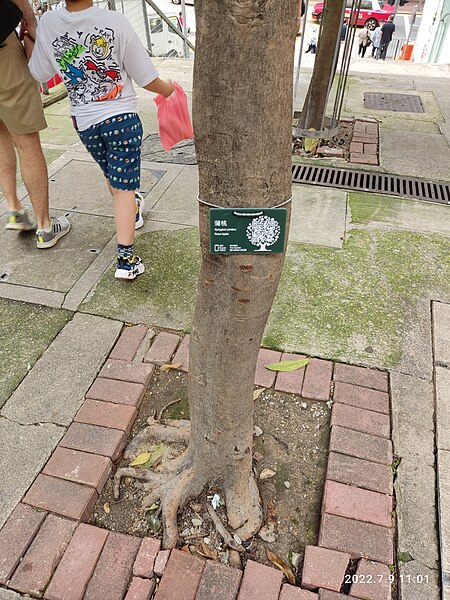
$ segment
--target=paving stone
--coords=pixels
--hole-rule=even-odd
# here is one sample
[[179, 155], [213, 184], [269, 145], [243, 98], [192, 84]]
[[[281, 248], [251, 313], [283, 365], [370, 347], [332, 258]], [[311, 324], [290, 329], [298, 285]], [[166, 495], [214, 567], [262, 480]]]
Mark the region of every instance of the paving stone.
[[213, 561], [207, 561], [205, 565], [203, 573], [195, 600], [235, 600], [238, 594], [242, 573], [240, 570], [229, 567]]
[[107, 530], [81, 523], [77, 528], [63, 557], [60, 562], [50, 583], [44, 595], [45, 600], [82, 600], [84, 593], [109, 534]]
[[154, 567], [154, 571], [157, 576], [160, 577], [162, 576], [167, 565], [167, 563], [170, 557], [170, 550], [162, 550], [158, 552], [158, 553], [155, 559]]
[[98, 495], [95, 489], [87, 486], [42, 474], [40, 474], [35, 481], [25, 496], [23, 501], [37, 508], [43, 509], [66, 517], [81, 521], [85, 521], [90, 517], [91, 511], [97, 499]]
[[126, 596], [124, 600], [150, 600], [153, 593], [156, 585], [154, 579], [144, 579], [136, 577], [133, 577]]
[[333, 426], [331, 431], [330, 444], [329, 450], [335, 452], [390, 466], [393, 462], [392, 447], [391, 441], [387, 439], [348, 429], [337, 426]]
[[445, 450], [438, 450], [437, 458], [438, 468], [438, 485], [439, 507], [440, 534], [441, 548], [441, 564], [442, 570], [446, 573], [450, 573], [450, 452]]
[[15, 572], [9, 584], [10, 588], [35, 596], [41, 597], [68, 545], [71, 539], [76, 526], [75, 522], [52, 515], [48, 515]]
[[[323, 511], [335, 515], [388, 527], [392, 527], [392, 516], [393, 504], [391, 496], [332, 481], [326, 481], [324, 489], [323, 504]], [[328, 587], [323, 585], [318, 587]]]
[[376, 135], [366, 133], [364, 134], [357, 134], [353, 136], [352, 141], [352, 142], [359, 143], [367, 144], [368, 143], [374, 143], [374, 144], [378, 143], [378, 136]]
[[31, 507], [24, 504], [18, 504], [12, 513], [8, 520], [0, 531], [0, 546], [1, 550], [0, 559], [0, 584], [5, 584], [10, 578], [18, 564], [40, 527], [46, 516], [46, 512], [38, 511]]
[[260, 564], [253, 561], [249, 560], [246, 565], [239, 595], [237, 600], [253, 600], [256, 598], [259, 600], [277, 600], [281, 588], [283, 576], [281, 572], [265, 565]]
[[436, 364], [443, 363], [450, 366], [450, 305], [442, 302], [433, 302], [434, 348], [434, 358]]
[[175, 354], [173, 361], [175, 363], [181, 363], [180, 370], [187, 372], [189, 367], [189, 348], [190, 336], [186, 334], [179, 347]]
[[330, 452], [328, 459], [328, 463], [326, 479], [335, 481], [386, 494], [393, 495], [393, 475], [391, 466], [376, 463], [334, 452]]
[[101, 400], [103, 401], [132, 406], [139, 408], [145, 393], [145, 389], [144, 385], [138, 383], [134, 383], [103, 378], [98, 377], [86, 394], [87, 399]]
[[450, 450], [450, 369], [440, 367], [436, 367], [435, 370], [436, 407], [436, 416], [437, 444], [438, 448], [444, 450]]
[[356, 120], [354, 124], [354, 126], [353, 130], [354, 134], [365, 134], [366, 132], [366, 127], [365, 123], [359, 120]]
[[376, 143], [372, 144], [366, 143], [362, 146], [364, 146], [364, 154], [367, 154], [376, 156], [378, 151], [378, 147]]
[[110, 532], [82, 600], [122, 600], [126, 592], [131, 575], [133, 566], [140, 544], [140, 538], [115, 532]]
[[155, 560], [160, 550], [161, 544], [160, 539], [147, 537], [142, 540], [133, 568], [133, 575], [142, 578], [152, 578], [154, 574], [154, 568]]
[[113, 462], [117, 460], [122, 453], [127, 443], [127, 438], [124, 432], [119, 430], [81, 423], [72, 423], [59, 445], [64, 447], [109, 457]]
[[307, 590], [303, 590], [297, 587], [288, 584], [284, 584], [282, 588], [279, 600], [319, 600], [318, 594], [312, 592]]
[[42, 472], [47, 475], [64, 479], [96, 488], [100, 494], [107, 480], [112, 467], [111, 460], [106, 457], [73, 450], [61, 447], [57, 447], [54, 453], [44, 468]]
[[362, 142], [351, 142], [350, 147], [350, 152], [353, 153], [357, 153], [362, 154], [364, 150], [364, 146]]
[[302, 587], [313, 590], [321, 588], [340, 591], [348, 564], [351, 558], [350, 554], [315, 546], [306, 546], [305, 551], [305, 555], [302, 573]]
[[[368, 154], [351, 153], [349, 162], [355, 164], [369, 164], [378, 165], [378, 158], [375, 156]], [[360, 141], [364, 141], [366, 140], [362, 140]]]
[[319, 154], [327, 158], [343, 158], [344, 156], [344, 152], [343, 148], [336, 148], [328, 147], [324, 146], [326, 147], [320, 147], [318, 150], [318, 154]]
[[137, 363], [108, 359], [98, 375], [104, 378], [135, 383], [143, 384], [144, 386], [148, 384], [155, 370], [155, 366], [151, 364]]
[[[398, 574], [402, 577], [397, 577], [399, 592], [399, 597], [403, 600], [448, 600], [448, 596], [445, 595], [447, 591], [444, 586], [444, 595], [441, 596], [441, 590], [440, 573], [439, 569], [430, 569], [416, 560], [398, 564]], [[417, 577], [419, 577], [422, 583], [418, 584]]]
[[97, 374], [118, 334], [121, 326], [119, 322], [101, 317], [80, 313], [76, 313], [71, 321], [63, 328], [12, 395], [1, 411], [10, 420], [25, 424], [47, 423], [50, 419], [54, 424], [69, 427], [82, 402], [83, 397]]
[[195, 600], [196, 595], [203, 572], [205, 561], [193, 556], [177, 550], [173, 550], [165, 570], [154, 600]]
[[172, 362], [170, 361], [180, 341], [180, 336], [166, 332], [162, 332], [157, 335], [152, 344], [145, 357], [145, 362], [160, 365]]
[[276, 375], [276, 371], [271, 371], [265, 368], [265, 365], [280, 362], [282, 353], [277, 351], [261, 348], [258, 354], [258, 356], [255, 377], [255, 385], [268, 388], [272, 387], [275, 381]]
[[334, 401], [337, 402], [389, 415], [390, 410], [389, 405], [389, 396], [387, 393], [337, 381], [335, 382], [334, 397]]
[[355, 558], [362, 557], [386, 564], [393, 564], [393, 529], [324, 513], [322, 513], [321, 524], [319, 538], [319, 545], [323, 547], [350, 553]]
[[389, 567], [383, 564], [362, 559], [359, 564], [355, 576], [357, 581], [351, 585], [350, 593], [355, 597], [367, 600], [391, 600], [392, 596], [390, 579], [391, 573]]
[[[282, 392], [297, 394], [301, 394], [305, 371], [305, 367], [289, 372], [278, 372], [276, 376], [275, 389]], [[295, 354], [283, 353], [280, 360], [282, 361], [297, 360], [305, 359], [305, 356]]]
[[367, 123], [365, 124], [366, 132], [367, 134], [376, 135], [378, 135], [378, 125], [375, 123]]
[[108, 358], [119, 360], [132, 361], [136, 354], [147, 332], [147, 327], [140, 325], [130, 327], [126, 327], [121, 334], [116, 344], [110, 354]]
[[340, 363], [335, 363], [334, 380], [359, 386], [366, 387], [385, 392], [388, 392], [388, 374], [384, 372], [373, 369], [357, 366]]
[[354, 600], [354, 598], [355, 597], [342, 594], [333, 591], [322, 589], [324, 590], [319, 590], [319, 600]]
[[387, 415], [339, 403], [334, 403], [331, 418], [331, 426], [336, 425], [350, 429], [385, 438], [390, 439], [390, 420], [389, 415]]
[[333, 365], [330, 361], [312, 358], [309, 362], [306, 368], [302, 391], [302, 396], [306, 398], [326, 401], [329, 399]]
[[0, 588], [0, 600], [22, 600], [26, 598], [26, 597], [11, 590], [3, 589], [5, 588]]
[[137, 415], [137, 412], [135, 407], [87, 399], [84, 403], [82, 407], [75, 417], [75, 421], [79, 422], [122, 430], [129, 434], [132, 426]]

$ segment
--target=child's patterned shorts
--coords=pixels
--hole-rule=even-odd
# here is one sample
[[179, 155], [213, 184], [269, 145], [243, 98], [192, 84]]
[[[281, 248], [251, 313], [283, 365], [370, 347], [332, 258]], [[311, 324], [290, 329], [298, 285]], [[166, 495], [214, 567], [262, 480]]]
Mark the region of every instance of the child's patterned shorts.
[[126, 113], [111, 117], [83, 131], [78, 131], [81, 140], [89, 152], [100, 166], [105, 176], [109, 181], [112, 187], [121, 190], [135, 190], [140, 188], [140, 155], [143, 130], [141, 121], [137, 113]]

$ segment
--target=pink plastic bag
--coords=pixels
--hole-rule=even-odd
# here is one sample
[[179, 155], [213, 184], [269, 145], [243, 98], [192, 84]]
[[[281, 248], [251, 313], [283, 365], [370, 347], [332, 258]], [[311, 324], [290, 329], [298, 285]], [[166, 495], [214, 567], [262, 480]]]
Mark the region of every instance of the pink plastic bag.
[[165, 151], [172, 149], [175, 144], [183, 140], [193, 138], [193, 130], [189, 114], [186, 94], [178, 83], [174, 82], [174, 92], [167, 98], [159, 94], [153, 99], [157, 106], [157, 116], [159, 124], [160, 140]]

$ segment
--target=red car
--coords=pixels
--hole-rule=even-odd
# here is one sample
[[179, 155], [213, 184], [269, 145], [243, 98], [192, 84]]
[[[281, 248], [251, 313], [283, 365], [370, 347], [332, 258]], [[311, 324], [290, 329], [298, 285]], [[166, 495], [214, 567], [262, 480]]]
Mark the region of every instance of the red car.
[[[395, 7], [387, 4], [385, 5], [378, 0], [362, 0], [357, 23], [358, 26], [365, 26], [370, 30], [374, 30], [379, 25], [381, 20], [386, 21], [393, 12]], [[324, 4], [322, 1], [314, 5], [312, 16], [313, 19], [320, 23]], [[351, 14], [352, 0], [347, 0], [347, 6], [345, 14], [346, 18], [350, 18]]]

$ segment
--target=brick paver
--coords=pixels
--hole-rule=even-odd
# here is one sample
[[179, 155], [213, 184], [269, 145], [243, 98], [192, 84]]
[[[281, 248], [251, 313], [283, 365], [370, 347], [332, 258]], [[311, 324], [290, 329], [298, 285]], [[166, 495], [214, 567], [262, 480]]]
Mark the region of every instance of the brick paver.
[[151, 378], [155, 370], [155, 366], [151, 364], [127, 362], [118, 360], [108, 359], [98, 375], [101, 377], [116, 380], [147, 385]]
[[372, 435], [390, 439], [390, 419], [389, 415], [384, 414], [351, 406], [345, 404], [335, 403], [333, 407], [331, 419], [331, 426], [336, 425]]
[[187, 372], [189, 368], [189, 350], [190, 336], [186, 334], [177, 350], [173, 359], [173, 363], [181, 363], [180, 370]]
[[258, 355], [255, 377], [255, 385], [268, 388], [273, 386], [276, 376], [276, 372], [266, 369], [264, 365], [280, 362], [282, 353], [277, 351], [261, 348]]
[[355, 597], [342, 594], [328, 590], [322, 589], [324, 590], [319, 590], [319, 600], [355, 600]]
[[[349, 163], [360, 164], [369, 164], [378, 165], [378, 160], [376, 156], [368, 154], [352, 153], [350, 157]], [[361, 139], [361, 141], [366, 141], [365, 139]]]
[[367, 143], [365, 144], [364, 145], [364, 153], [370, 155], [372, 155], [376, 157], [378, 151], [378, 147], [376, 143]]
[[[297, 394], [301, 395], [305, 371], [305, 367], [289, 372], [278, 372], [276, 377], [275, 388], [278, 391]], [[306, 356], [294, 354], [283, 353], [280, 360], [282, 361], [297, 360], [304, 359]]]
[[327, 401], [330, 396], [330, 390], [332, 375], [333, 364], [329, 361], [318, 359], [310, 359], [310, 360], [306, 368], [302, 391], [302, 396], [309, 399], [313, 399]]
[[91, 399], [98, 400], [137, 407], [139, 407], [145, 394], [145, 388], [142, 384], [103, 378], [98, 377], [86, 394], [86, 398]]
[[76, 526], [75, 522], [52, 515], [48, 515], [15, 572], [8, 586], [23, 593], [40, 597], [48, 584], [71, 539]]
[[140, 578], [149, 578], [153, 577], [155, 560], [160, 550], [161, 544], [161, 540], [154, 538], [145, 537], [142, 541], [133, 568], [133, 575]]
[[42, 474], [39, 474], [22, 501], [37, 508], [43, 509], [73, 519], [83, 521], [87, 520], [90, 516], [91, 511], [97, 499], [98, 494], [94, 488], [69, 481]]
[[93, 425], [97, 425], [122, 430], [129, 434], [132, 426], [137, 415], [137, 412], [135, 407], [107, 402], [92, 400], [87, 399], [84, 403], [80, 410], [75, 417], [75, 421]]
[[337, 381], [335, 382], [334, 397], [334, 401], [352, 406], [386, 414], [389, 415], [389, 397], [387, 393]]
[[0, 531], [0, 546], [1, 550], [0, 559], [0, 584], [4, 584], [10, 578], [18, 564], [40, 527], [45, 518], [47, 513], [39, 511], [25, 504], [18, 504]]
[[[392, 527], [392, 518], [391, 514], [393, 509], [392, 500], [391, 496], [332, 481], [326, 481], [324, 490], [323, 501], [323, 511], [335, 515], [388, 527]], [[328, 587], [326, 586], [316, 586], [319, 587]]]
[[66, 433], [60, 442], [59, 446], [109, 457], [112, 461], [116, 461], [122, 453], [127, 443], [127, 438], [124, 432], [119, 430], [81, 423], [74, 422], [70, 426]]
[[110, 354], [110, 358], [118, 360], [131, 361], [135, 356], [147, 332], [147, 327], [140, 325], [130, 327], [126, 327], [123, 331], [116, 344]]
[[391, 600], [391, 585], [390, 581], [391, 573], [388, 566], [377, 562], [369, 561], [363, 559], [359, 564], [355, 576], [357, 581], [352, 584], [350, 591], [353, 596], [363, 599], [369, 598], [372, 600]]
[[44, 595], [45, 600], [82, 600], [86, 588], [108, 536], [108, 531], [90, 525], [80, 524], [75, 532], [69, 545]]
[[320, 588], [331, 589], [329, 590], [340, 591], [351, 556], [347, 553], [332, 550], [315, 546], [306, 546], [305, 551], [305, 556], [302, 574], [302, 587], [313, 590]]
[[238, 594], [242, 573], [240, 570], [229, 567], [213, 561], [207, 561], [202, 576], [195, 600], [235, 600]]
[[83, 600], [123, 600], [132, 572], [133, 565], [140, 545], [140, 539], [136, 537], [113, 532], [110, 532], [105, 544], [85, 593]]
[[112, 463], [110, 459], [106, 457], [73, 450], [61, 447], [57, 447], [54, 453], [44, 468], [42, 472], [44, 474], [72, 481], [94, 487], [100, 493], [107, 480], [112, 467]]
[[350, 553], [355, 557], [362, 557], [366, 558], [389, 565], [393, 563], [393, 532], [390, 528], [354, 520], [324, 513], [322, 514], [319, 538], [319, 545], [328, 548]]
[[125, 600], [150, 600], [151, 597], [155, 589], [155, 581], [151, 579], [144, 579], [136, 577], [133, 577], [128, 590]]
[[319, 598], [318, 594], [312, 592], [307, 590], [303, 590], [297, 587], [288, 584], [284, 584], [282, 588], [279, 600], [318, 600]]
[[152, 344], [145, 357], [145, 362], [160, 365], [170, 363], [172, 357], [180, 341], [180, 336], [172, 333], [162, 332], [157, 335]]
[[350, 152], [353, 153], [357, 153], [362, 154], [364, 150], [364, 144], [361, 142], [351, 142], [350, 147]]
[[156, 575], [160, 577], [162, 576], [167, 565], [167, 563], [170, 557], [170, 550], [161, 550], [157, 555], [155, 559], [154, 566], [154, 571]]
[[392, 444], [390, 440], [348, 429], [337, 426], [333, 426], [331, 431], [330, 444], [330, 451], [338, 452], [366, 460], [387, 465], [391, 465], [393, 460], [392, 449]]
[[335, 364], [334, 379], [337, 381], [370, 388], [384, 392], [388, 392], [388, 374], [384, 372], [373, 369], [357, 366], [338, 363]]
[[239, 595], [237, 600], [277, 600], [280, 592], [283, 576], [281, 572], [270, 567], [249, 560], [246, 565]]
[[382, 493], [393, 494], [393, 480], [392, 467], [388, 465], [384, 465], [337, 453], [331, 452], [328, 458], [327, 479]]
[[203, 572], [205, 561], [183, 552], [177, 550], [173, 550], [165, 570], [154, 600], [195, 600], [196, 595]]

